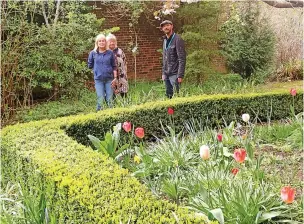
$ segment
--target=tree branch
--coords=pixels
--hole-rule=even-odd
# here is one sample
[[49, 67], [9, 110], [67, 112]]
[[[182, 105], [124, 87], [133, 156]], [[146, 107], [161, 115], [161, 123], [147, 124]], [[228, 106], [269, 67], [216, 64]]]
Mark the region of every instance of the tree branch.
[[41, 4], [42, 4], [42, 11], [45, 22], [45, 23], [49, 29], [49, 27], [50, 27], [47, 16], [46, 17], [45, 6], [44, 7], [45, 2], [43, 0]]
[[278, 8], [296, 8], [303, 7], [304, 0], [275, 0], [275, 1], [261, 0], [271, 6]]
[[55, 18], [54, 20], [54, 24], [55, 26], [58, 20], [59, 14], [60, 4], [60, 0], [57, 0], [56, 9]]

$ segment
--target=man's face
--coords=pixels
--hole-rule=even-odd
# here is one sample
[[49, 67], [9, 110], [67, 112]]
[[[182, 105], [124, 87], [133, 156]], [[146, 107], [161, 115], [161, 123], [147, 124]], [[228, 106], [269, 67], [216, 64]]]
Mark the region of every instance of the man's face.
[[173, 26], [172, 24], [164, 24], [162, 27], [162, 31], [166, 34], [168, 34], [172, 32]]

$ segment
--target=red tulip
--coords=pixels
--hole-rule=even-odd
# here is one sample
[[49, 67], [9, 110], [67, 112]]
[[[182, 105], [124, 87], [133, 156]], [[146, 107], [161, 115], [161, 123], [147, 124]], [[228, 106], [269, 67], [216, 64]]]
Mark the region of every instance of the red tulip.
[[284, 202], [288, 204], [293, 202], [295, 197], [295, 189], [294, 189], [289, 186], [286, 186], [282, 188], [281, 191], [281, 198]]
[[242, 163], [243, 163], [246, 157], [246, 150], [242, 148], [238, 149], [235, 149], [234, 154], [234, 158], [237, 162]]
[[290, 94], [293, 96], [296, 96], [297, 92], [295, 88], [291, 88], [290, 90]]
[[220, 142], [222, 142], [223, 135], [220, 133], [218, 133], [217, 136], [217, 140]]
[[125, 132], [130, 132], [131, 130], [131, 122], [127, 122], [127, 121], [123, 123], [123, 128]]
[[137, 137], [142, 139], [143, 138], [145, 134], [144, 133], [144, 128], [140, 127], [139, 127], [135, 129], [135, 134]]
[[239, 169], [237, 168], [233, 168], [231, 171], [233, 175], [236, 175], [239, 171]]
[[172, 108], [168, 108], [168, 113], [169, 115], [173, 115], [174, 113], [174, 109]]

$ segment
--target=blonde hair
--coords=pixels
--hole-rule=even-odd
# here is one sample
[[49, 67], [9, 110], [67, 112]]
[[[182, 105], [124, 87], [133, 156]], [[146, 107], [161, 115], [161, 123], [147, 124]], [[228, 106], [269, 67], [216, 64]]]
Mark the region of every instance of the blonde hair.
[[109, 44], [108, 43], [110, 40], [114, 40], [115, 42], [115, 49], [117, 46], [117, 41], [116, 36], [110, 33], [111, 34], [108, 34], [106, 38], [107, 44], [107, 48], [109, 49]]
[[100, 34], [96, 36], [95, 40], [95, 44], [94, 51], [97, 51], [98, 47], [98, 41], [101, 39], [105, 39], [106, 41], [106, 38], [104, 34]]

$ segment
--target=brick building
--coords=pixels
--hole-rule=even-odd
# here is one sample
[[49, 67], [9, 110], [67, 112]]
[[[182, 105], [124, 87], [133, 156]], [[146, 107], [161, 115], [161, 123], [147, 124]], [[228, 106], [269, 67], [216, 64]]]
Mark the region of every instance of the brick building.
[[[128, 79], [145, 80], [161, 80], [161, 55], [160, 51], [162, 47], [162, 38], [164, 34], [162, 32], [159, 28], [160, 21], [155, 20], [153, 17], [153, 13], [150, 13], [151, 17], [147, 19], [146, 15], [142, 15], [136, 28], [137, 32], [138, 53], [136, 57], [136, 74], [135, 71], [135, 58], [132, 54], [131, 50], [135, 43], [135, 34], [133, 28], [128, 25], [131, 21], [130, 17], [121, 14], [121, 12], [117, 13], [117, 7], [109, 5], [106, 6], [99, 1], [88, 2], [96, 7], [93, 12], [97, 15], [97, 18], [105, 18], [102, 29], [106, 29], [114, 27], [120, 27], [119, 31], [114, 33], [117, 38], [118, 45], [126, 54], [128, 66]], [[225, 73], [226, 71], [225, 62], [221, 56], [213, 59], [214, 67], [217, 71]], [[175, 23], [175, 29], [178, 33], [178, 23]], [[133, 46], [131, 48], [129, 44], [133, 42]]]

